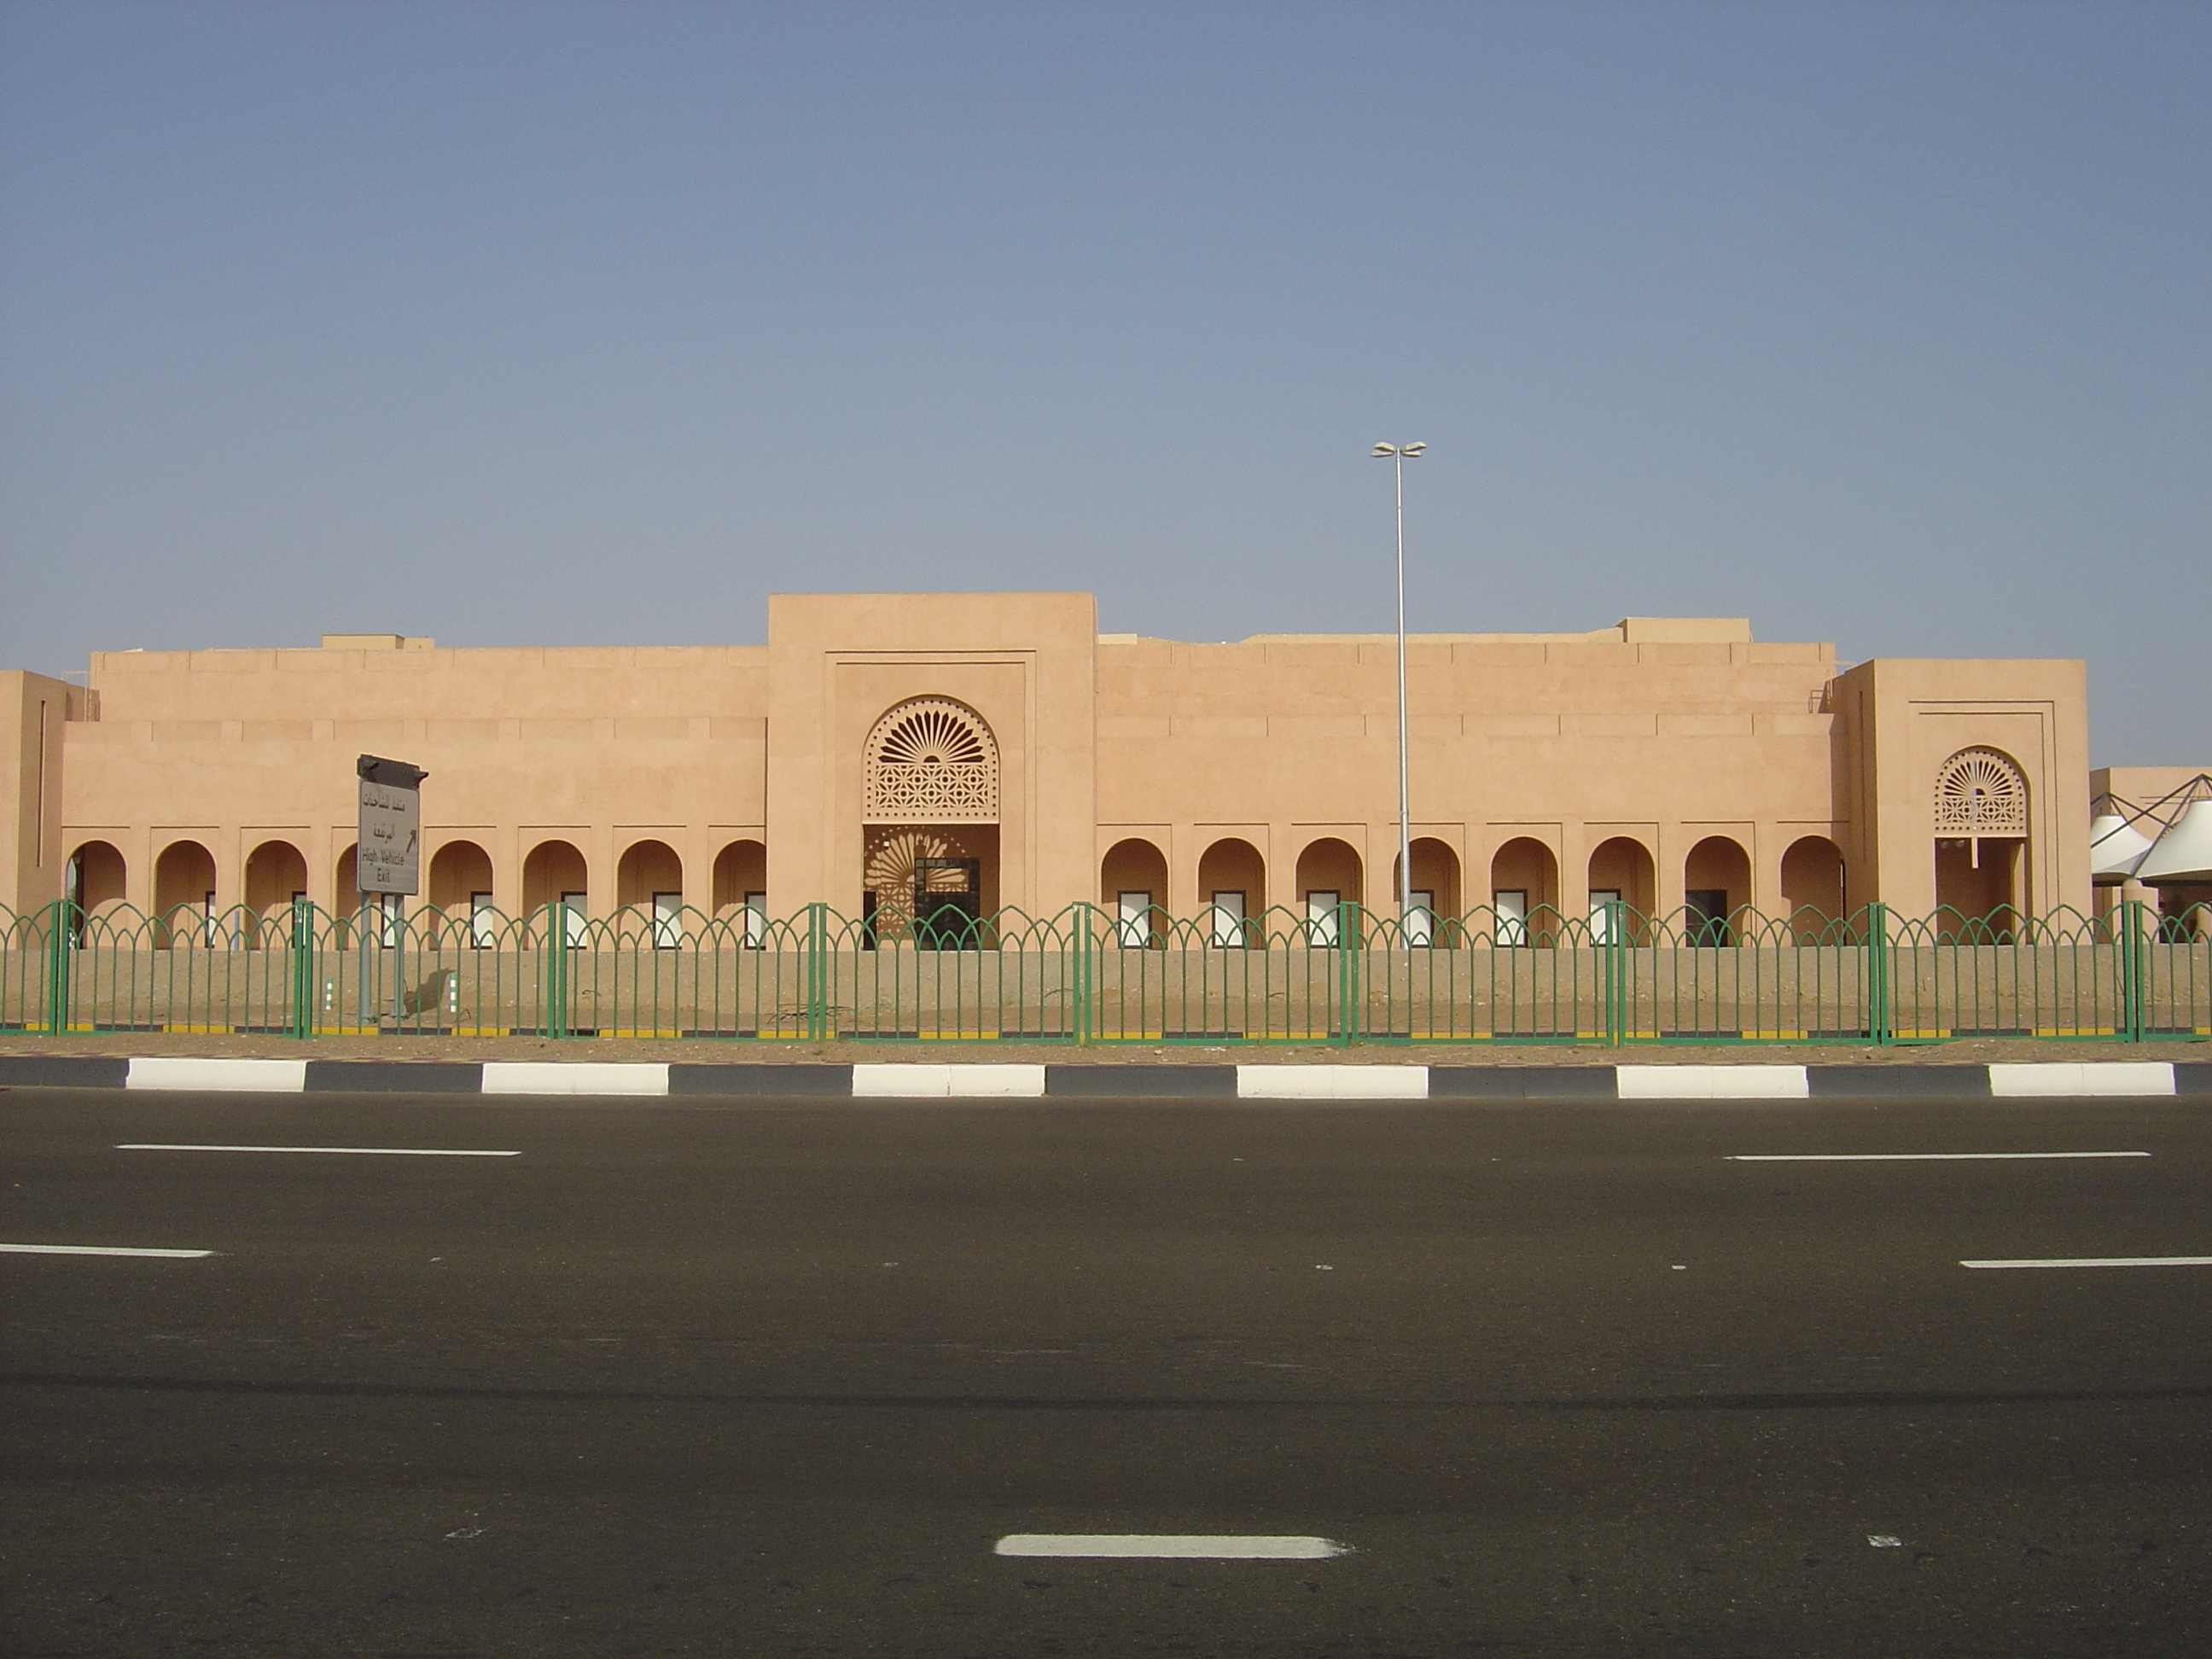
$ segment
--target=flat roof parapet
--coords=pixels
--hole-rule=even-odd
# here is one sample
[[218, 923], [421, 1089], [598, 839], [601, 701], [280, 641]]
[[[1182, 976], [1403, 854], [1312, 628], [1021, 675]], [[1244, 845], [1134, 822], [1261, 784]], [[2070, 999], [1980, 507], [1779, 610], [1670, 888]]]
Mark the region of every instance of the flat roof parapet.
[[434, 640], [428, 636], [408, 636], [398, 634], [375, 633], [322, 634], [319, 647], [325, 650], [355, 649], [362, 650], [427, 650], [434, 648]]

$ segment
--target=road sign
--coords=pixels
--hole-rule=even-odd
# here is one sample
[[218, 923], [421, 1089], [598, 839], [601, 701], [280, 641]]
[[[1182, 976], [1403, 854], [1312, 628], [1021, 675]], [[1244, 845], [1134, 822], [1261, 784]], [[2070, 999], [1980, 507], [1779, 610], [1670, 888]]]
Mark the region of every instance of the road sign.
[[428, 773], [407, 763], [364, 755], [358, 757], [359, 799], [356, 888], [362, 893], [416, 894], [419, 890], [420, 786]]

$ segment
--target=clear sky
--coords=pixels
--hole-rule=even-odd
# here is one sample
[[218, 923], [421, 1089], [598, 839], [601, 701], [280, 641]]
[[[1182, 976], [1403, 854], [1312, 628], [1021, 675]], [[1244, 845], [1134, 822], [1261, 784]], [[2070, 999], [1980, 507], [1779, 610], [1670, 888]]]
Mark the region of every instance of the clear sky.
[[1428, 441], [1408, 476], [1409, 605], [1417, 630], [1582, 630], [1632, 614], [1749, 615], [1759, 638], [1836, 640], [1840, 653], [2087, 657], [2096, 763], [2212, 763], [2212, 5], [1999, 4], [834, 3], [15, 3], [0, 16], [0, 665], [80, 670], [89, 649], [311, 643], [322, 630], [400, 630], [458, 644], [758, 641], [770, 591], [1073, 588], [1098, 593], [1103, 629], [1201, 640], [1390, 625], [1390, 481], [1376, 440]]

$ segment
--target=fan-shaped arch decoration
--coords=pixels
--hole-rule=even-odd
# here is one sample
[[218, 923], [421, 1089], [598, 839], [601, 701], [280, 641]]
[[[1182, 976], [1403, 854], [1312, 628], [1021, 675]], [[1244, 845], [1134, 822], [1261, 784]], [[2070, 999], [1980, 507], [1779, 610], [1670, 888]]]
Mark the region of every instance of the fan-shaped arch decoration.
[[973, 709], [950, 698], [924, 697], [905, 702], [884, 714], [871, 732], [865, 750], [863, 821], [872, 823], [996, 823], [999, 811], [999, 751], [988, 726]]
[[1938, 771], [1935, 796], [1936, 834], [1940, 837], [2026, 836], [2028, 828], [2027, 786], [2020, 769], [2009, 757], [1993, 749], [1973, 747], [1954, 753]]

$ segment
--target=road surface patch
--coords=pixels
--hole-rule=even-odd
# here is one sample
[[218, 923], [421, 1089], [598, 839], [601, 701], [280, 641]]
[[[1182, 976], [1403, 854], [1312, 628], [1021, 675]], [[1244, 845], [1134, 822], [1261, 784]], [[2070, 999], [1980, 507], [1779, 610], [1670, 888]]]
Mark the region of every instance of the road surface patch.
[[1748, 1098], [1802, 1099], [1810, 1097], [1807, 1069], [1804, 1066], [1747, 1065], [1736, 1066], [1623, 1066], [1616, 1068], [1619, 1098], [1710, 1100]]
[[1416, 1066], [1318, 1066], [1239, 1065], [1237, 1068], [1239, 1098], [1289, 1100], [1426, 1099], [1429, 1096], [1429, 1069]]

